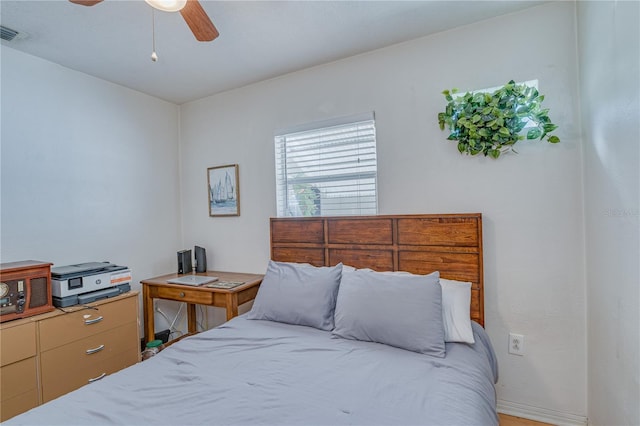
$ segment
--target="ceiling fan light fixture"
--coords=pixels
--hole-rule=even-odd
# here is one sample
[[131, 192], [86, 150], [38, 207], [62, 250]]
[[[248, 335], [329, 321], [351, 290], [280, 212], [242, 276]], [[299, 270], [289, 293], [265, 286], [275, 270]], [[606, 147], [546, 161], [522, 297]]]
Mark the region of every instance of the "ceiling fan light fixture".
[[145, 0], [148, 4], [154, 8], [162, 11], [171, 12], [175, 12], [179, 11], [185, 7], [187, 0]]

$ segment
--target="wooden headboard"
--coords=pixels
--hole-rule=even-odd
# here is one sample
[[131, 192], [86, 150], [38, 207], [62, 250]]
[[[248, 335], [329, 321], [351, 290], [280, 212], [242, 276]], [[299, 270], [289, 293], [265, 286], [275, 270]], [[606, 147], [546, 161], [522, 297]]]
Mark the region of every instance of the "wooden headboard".
[[341, 217], [279, 218], [272, 218], [270, 223], [271, 239], [271, 259], [277, 261], [309, 263], [318, 266], [331, 266], [340, 262], [358, 268], [369, 268], [379, 271], [405, 271], [418, 274], [427, 274], [438, 270], [443, 278], [472, 282], [471, 319], [484, 326], [483, 260], [482, 241], [482, 218], [480, 213], [470, 214], [357, 216]]

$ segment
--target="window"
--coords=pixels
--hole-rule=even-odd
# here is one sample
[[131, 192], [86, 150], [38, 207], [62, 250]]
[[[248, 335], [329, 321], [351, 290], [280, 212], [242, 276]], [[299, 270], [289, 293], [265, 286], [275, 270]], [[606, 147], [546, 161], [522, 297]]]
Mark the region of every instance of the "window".
[[361, 215], [377, 214], [377, 168], [375, 122], [373, 113], [362, 115], [281, 132], [275, 137], [276, 163], [277, 211], [278, 216]]

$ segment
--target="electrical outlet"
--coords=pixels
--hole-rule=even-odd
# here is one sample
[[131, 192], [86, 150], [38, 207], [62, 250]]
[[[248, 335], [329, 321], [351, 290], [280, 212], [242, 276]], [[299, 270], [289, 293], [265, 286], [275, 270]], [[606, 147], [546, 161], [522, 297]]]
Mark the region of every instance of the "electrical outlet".
[[509, 343], [508, 352], [511, 354], [523, 356], [524, 354], [524, 335], [512, 333], [509, 333]]

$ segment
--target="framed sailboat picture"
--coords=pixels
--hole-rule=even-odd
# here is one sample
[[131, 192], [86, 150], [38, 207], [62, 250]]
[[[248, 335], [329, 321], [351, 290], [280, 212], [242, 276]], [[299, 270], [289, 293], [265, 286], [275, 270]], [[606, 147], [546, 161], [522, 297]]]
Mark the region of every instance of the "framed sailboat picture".
[[239, 167], [236, 163], [235, 165], [230, 165], [211, 167], [207, 169], [208, 175], [208, 187], [209, 215], [213, 217], [224, 216], [240, 216], [240, 210], [239, 172]]

